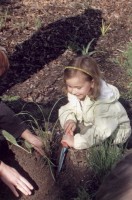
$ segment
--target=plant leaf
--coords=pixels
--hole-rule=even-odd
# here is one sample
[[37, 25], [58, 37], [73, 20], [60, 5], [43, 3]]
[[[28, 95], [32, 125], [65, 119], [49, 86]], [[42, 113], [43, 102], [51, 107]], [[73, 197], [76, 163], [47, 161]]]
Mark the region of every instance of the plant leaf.
[[31, 153], [25, 149], [18, 144], [16, 140], [11, 134], [4, 130], [2, 130], [2, 134], [5, 138], [6, 140], [18, 147], [29, 153]]

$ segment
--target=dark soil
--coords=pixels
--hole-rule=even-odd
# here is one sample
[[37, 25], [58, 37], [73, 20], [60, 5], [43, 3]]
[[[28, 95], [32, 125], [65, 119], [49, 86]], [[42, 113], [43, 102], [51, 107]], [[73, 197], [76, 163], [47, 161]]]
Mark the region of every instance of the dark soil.
[[[2, 0], [0, 3], [0, 44], [7, 49], [10, 62], [10, 70], [1, 80], [0, 91], [1, 95], [16, 96], [20, 96], [20, 99], [13, 102], [6, 102], [16, 113], [20, 112], [24, 104], [28, 104], [24, 109], [29, 111], [34, 115], [38, 117], [38, 112], [32, 102], [39, 103], [47, 118], [53, 105], [59, 98], [63, 96], [63, 69], [75, 55], [80, 54], [83, 47], [86, 47], [89, 42], [94, 38], [90, 51], [96, 50], [98, 52], [94, 56], [97, 60], [107, 82], [114, 84], [118, 87], [122, 95], [121, 101], [125, 107], [132, 122], [132, 102], [130, 97], [126, 97], [129, 92], [128, 86], [131, 81], [131, 77], [127, 74], [126, 70], [123, 66], [123, 59], [120, 53], [125, 50], [127, 45], [131, 40], [131, 24], [132, 2], [123, 0], [105, 0], [101, 1], [97, 0], [86, 0], [82, 2], [81, 0], [69, 1], [70, 0], [46, 1], [22, 0], [18, 1], [14, 0]], [[27, 199], [32, 200], [68, 200], [76, 198], [78, 188], [82, 186], [87, 187], [91, 174], [90, 169], [86, 167], [85, 152], [70, 150], [67, 155], [63, 169], [56, 181], [53, 180], [49, 166], [39, 157], [35, 153], [29, 154], [12, 145], [6, 152], [4, 144], [4, 161], [14, 167], [34, 185], [35, 189], [33, 193], [30, 197], [20, 196], [20, 198], [15, 198], [8, 188], [2, 183], [0, 183], [0, 199], [3, 200]], [[110, 28], [107, 33], [102, 37], [100, 29], [103, 19], [107, 26], [110, 24]], [[55, 164], [57, 164], [60, 151], [56, 148], [52, 158]], [[57, 118], [57, 106], [49, 122], [53, 124]], [[120, 63], [114, 61], [119, 57]], [[39, 116], [40, 123], [43, 123], [41, 117]], [[53, 171], [56, 175], [56, 167]]]

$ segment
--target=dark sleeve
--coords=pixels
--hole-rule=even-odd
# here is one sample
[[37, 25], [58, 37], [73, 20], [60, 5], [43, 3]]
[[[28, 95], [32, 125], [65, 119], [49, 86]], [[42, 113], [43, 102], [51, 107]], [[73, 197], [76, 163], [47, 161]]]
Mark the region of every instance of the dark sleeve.
[[23, 132], [28, 128], [26, 124], [17, 116], [16, 115], [9, 107], [4, 104], [5, 103], [0, 102], [0, 129], [5, 130], [11, 134], [16, 138], [20, 137]]

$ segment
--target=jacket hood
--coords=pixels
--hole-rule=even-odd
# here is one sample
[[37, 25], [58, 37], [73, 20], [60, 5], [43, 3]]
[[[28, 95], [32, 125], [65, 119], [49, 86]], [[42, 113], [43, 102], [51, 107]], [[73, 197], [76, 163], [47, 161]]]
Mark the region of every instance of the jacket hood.
[[102, 101], [108, 103], [110, 103], [118, 100], [120, 96], [119, 91], [116, 87], [112, 85], [107, 83], [103, 80], [101, 80], [101, 93], [99, 99], [98, 97], [98, 101]]

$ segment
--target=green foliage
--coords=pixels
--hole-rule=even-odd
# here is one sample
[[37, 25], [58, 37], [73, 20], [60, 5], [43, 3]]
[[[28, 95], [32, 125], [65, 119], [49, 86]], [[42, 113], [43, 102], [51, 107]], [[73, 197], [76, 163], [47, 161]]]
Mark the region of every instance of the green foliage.
[[75, 41], [71, 41], [68, 45], [68, 49], [73, 51], [74, 52], [81, 52], [82, 55], [86, 55], [90, 56], [98, 52], [94, 50], [95, 51], [91, 51], [91, 46], [93, 42], [95, 39], [94, 37], [87, 45], [86, 48], [84, 45], [83, 47], [79, 47], [76, 42], [76, 39]]
[[130, 77], [130, 81], [127, 86], [128, 90], [128, 91], [123, 92], [123, 91], [121, 92], [123, 97], [124, 98], [128, 99], [132, 99], [132, 80], [131, 82], [132, 74], [132, 42], [128, 43], [128, 44], [125, 51], [123, 51], [119, 49], [117, 50], [120, 52], [121, 52], [117, 57], [112, 60], [112, 61], [121, 66], [125, 68], [127, 73], [128, 77]]
[[73, 199], [75, 200], [91, 200], [90, 196], [86, 191], [84, 188], [80, 188], [82, 189], [78, 189], [78, 197], [76, 198]]
[[[53, 126], [52, 125], [52, 130], [50, 127], [50, 118], [56, 105], [63, 97], [56, 101], [56, 102], [53, 106], [50, 112], [49, 113], [48, 117], [46, 120], [44, 113], [42, 109], [38, 104], [34, 103], [37, 107], [39, 111], [39, 116], [42, 116], [43, 120], [43, 126], [39, 124], [37, 119], [28, 112], [23, 111], [18, 115], [24, 115], [28, 117], [29, 118], [25, 121], [30, 125], [32, 129], [41, 139], [42, 140], [45, 154], [43, 156], [44, 162], [45, 160], [48, 164], [50, 168], [51, 173], [54, 180], [55, 180], [55, 178], [52, 171], [52, 168], [54, 165], [50, 159], [52, 151], [52, 146], [53, 139], [55, 128], [59, 120], [57, 119]], [[24, 109], [24, 107], [28, 104], [24, 104], [26, 105], [22, 108]], [[28, 145], [27, 143], [26, 147]]]
[[25, 146], [30, 153], [32, 153], [33, 146], [27, 141], [25, 140], [24, 142]]
[[87, 45], [85, 48], [83, 45], [82, 52], [81, 50], [82, 55], [89, 55], [90, 56], [97, 52], [98, 51], [90, 51], [91, 45], [94, 40], [94, 37]]
[[120, 52], [122, 53], [116, 58], [115, 58], [114, 62], [126, 68], [127, 72], [128, 75], [131, 76], [132, 76], [132, 42], [128, 43], [128, 44], [125, 51], [123, 51], [119, 49], [117, 50]]
[[35, 19], [35, 28], [37, 31], [40, 27], [41, 29], [42, 23], [42, 22], [40, 18], [39, 17]]
[[27, 22], [26, 21], [22, 21], [18, 23], [17, 22], [17, 27], [20, 32], [23, 32], [24, 30], [27, 26]]
[[14, 96], [6, 95], [2, 95], [4, 96], [0, 96], [0, 99], [3, 101], [10, 101], [8, 102], [16, 101], [21, 98], [18, 96]]
[[127, 71], [128, 75], [132, 77], [132, 43], [130, 43], [127, 48], [125, 52], [123, 53], [124, 57], [124, 65], [127, 69]]
[[5, 139], [14, 145], [22, 149], [28, 153], [31, 153], [31, 151], [28, 151], [18, 144], [16, 140], [11, 134], [6, 131], [4, 131], [3, 129], [2, 134], [5, 138]]
[[99, 182], [100, 183], [101, 183], [105, 176], [111, 169], [116, 162], [122, 157], [123, 148], [121, 145], [120, 149], [118, 146], [111, 144], [111, 142], [105, 141], [104, 143], [97, 145], [99, 146], [92, 147], [92, 148], [88, 150], [87, 158], [88, 162], [90, 165], [96, 177]]
[[104, 35], [109, 31], [110, 27], [111, 24], [107, 25], [105, 23], [103, 19], [102, 20], [101, 32], [102, 36], [106, 36]]
[[0, 13], [0, 30], [6, 26], [6, 23], [8, 15], [8, 8], [3, 14], [2, 12], [2, 16]]

